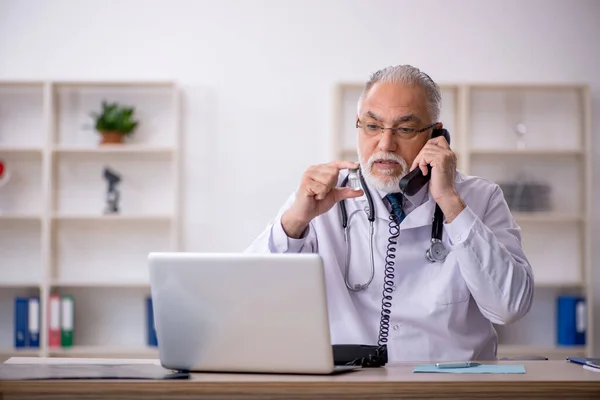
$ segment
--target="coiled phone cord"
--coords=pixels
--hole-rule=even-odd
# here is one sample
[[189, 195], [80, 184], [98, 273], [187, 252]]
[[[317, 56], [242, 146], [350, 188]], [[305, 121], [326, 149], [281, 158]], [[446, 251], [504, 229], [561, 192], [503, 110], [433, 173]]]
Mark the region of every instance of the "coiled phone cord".
[[390, 236], [388, 239], [386, 261], [384, 275], [385, 275], [382, 296], [382, 305], [380, 325], [378, 345], [381, 346], [387, 343], [388, 339], [391, 314], [391, 309], [392, 292], [394, 291], [395, 263], [394, 259], [396, 258], [395, 252], [397, 243], [398, 243], [397, 239], [399, 235], [399, 226], [398, 217], [392, 212], [390, 216], [389, 229]]

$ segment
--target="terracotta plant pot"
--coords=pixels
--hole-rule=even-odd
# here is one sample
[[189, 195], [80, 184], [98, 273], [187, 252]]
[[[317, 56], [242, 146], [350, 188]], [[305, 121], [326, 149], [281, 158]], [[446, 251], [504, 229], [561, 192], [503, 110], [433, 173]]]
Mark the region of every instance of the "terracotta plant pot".
[[106, 132], [101, 132], [102, 139], [101, 144], [116, 144], [123, 143], [124, 135], [123, 135], [118, 132], [108, 131]]

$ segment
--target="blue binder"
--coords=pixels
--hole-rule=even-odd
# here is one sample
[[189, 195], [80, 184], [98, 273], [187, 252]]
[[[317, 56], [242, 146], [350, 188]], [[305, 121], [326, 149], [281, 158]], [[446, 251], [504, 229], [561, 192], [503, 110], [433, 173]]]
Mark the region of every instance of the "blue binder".
[[558, 345], [566, 346], [585, 345], [586, 339], [587, 324], [586, 317], [586, 301], [584, 297], [563, 295], [558, 297], [557, 302], [557, 339]]
[[157, 336], [156, 333], [154, 321], [154, 317], [152, 299], [151, 297], [147, 297], [146, 300], [147, 322], [147, 340], [148, 346], [152, 346], [154, 347], [158, 346]]
[[14, 321], [14, 347], [19, 348], [27, 347], [29, 343], [28, 318], [29, 298], [17, 297], [15, 298]]

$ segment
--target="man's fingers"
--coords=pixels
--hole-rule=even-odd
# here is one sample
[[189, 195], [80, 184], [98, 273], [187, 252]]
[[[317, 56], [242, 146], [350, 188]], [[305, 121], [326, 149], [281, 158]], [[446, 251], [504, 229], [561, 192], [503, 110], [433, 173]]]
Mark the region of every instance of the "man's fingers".
[[423, 174], [427, 175], [428, 171], [428, 167], [427, 166], [429, 162], [429, 158], [428, 158], [426, 153], [422, 152], [416, 157], [411, 166], [410, 171], [413, 171], [416, 167], [420, 168]]
[[443, 160], [446, 157], [452, 155], [451, 151], [443, 148], [434, 144], [428, 143], [423, 148], [411, 165], [410, 170], [411, 171], [418, 167], [425, 173], [424, 169], [427, 164], [431, 165], [437, 161]]
[[426, 161], [425, 157], [422, 157], [419, 163], [419, 167], [424, 175], [427, 175], [429, 171], [428, 170], [428, 164], [430, 164]]
[[432, 144], [442, 148], [448, 149], [450, 148], [448, 143], [444, 137], [443, 136], [439, 136], [434, 138], [433, 138], [428, 141], [428, 144]]
[[307, 194], [312, 195], [318, 200], [322, 200], [326, 196], [329, 191], [329, 189], [326, 185], [322, 183], [312, 179], [308, 179], [306, 183], [306, 187], [309, 193]]
[[307, 172], [307, 176], [311, 179], [321, 183], [329, 187], [330, 188], [334, 186], [337, 182], [337, 177], [338, 177], [337, 173], [333, 174], [327, 170], [322, 169], [320, 170], [316, 170]]
[[434, 143], [429, 142], [423, 147], [422, 152], [424, 152], [428, 151], [431, 153], [436, 153], [445, 154], [451, 151], [449, 148], [445, 148], [441, 146]]
[[333, 189], [334, 195], [334, 200], [336, 203], [342, 200], [359, 197], [363, 195], [364, 193], [363, 189], [358, 190], [354, 190], [350, 188], [346, 187], [337, 187]]
[[422, 153], [422, 157], [426, 159], [428, 164], [429, 164], [433, 167], [439, 165], [445, 165], [448, 163], [452, 163], [453, 158], [451, 152], [439, 148], [436, 150], [427, 149]]
[[343, 160], [337, 160], [332, 162], [332, 165], [337, 166], [338, 170], [345, 169], [354, 169], [359, 167], [359, 164], [355, 162]]
[[414, 170], [417, 165], [419, 164], [420, 156], [417, 156], [411, 165], [411, 166], [409, 170], [409, 172]]
[[308, 168], [305, 174], [309, 178], [328, 186], [330, 189], [336, 186], [338, 179], [340, 169], [346, 168], [357, 168], [358, 164], [352, 162], [346, 161], [335, 161], [328, 164], [316, 165]]
[[314, 196], [316, 200], [324, 200], [333, 190], [334, 202], [338, 202], [344, 199], [359, 197], [364, 194], [363, 190], [354, 190], [348, 187], [337, 187], [331, 188], [324, 184], [316, 180], [308, 179], [306, 182], [305, 187], [307, 190], [309, 196]]

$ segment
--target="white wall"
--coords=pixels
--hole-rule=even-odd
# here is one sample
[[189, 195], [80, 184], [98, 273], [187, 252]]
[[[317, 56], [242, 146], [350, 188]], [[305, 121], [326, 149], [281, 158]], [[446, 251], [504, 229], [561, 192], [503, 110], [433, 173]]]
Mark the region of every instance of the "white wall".
[[[390, 64], [409, 63], [420, 67], [440, 82], [584, 82], [592, 85], [594, 135], [600, 135], [600, 0], [460, 0], [394, 1], [390, 0], [220, 1], [66, 0], [60, 1], [0, 0], [0, 79], [176, 79], [185, 89], [185, 244], [187, 250], [211, 251], [241, 251], [260, 231], [293, 189], [307, 164], [328, 161], [331, 96], [332, 85], [341, 80], [364, 80], [373, 70]], [[598, 272], [596, 309], [600, 311], [600, 276]], [[600, 174], [600, 157], [596, 157], [596, 175]], [[233, 209], [242, 202], [248, 204], [243, 211]], [[595, 216], [596, 226], [600, 220], [600, 211]]]

